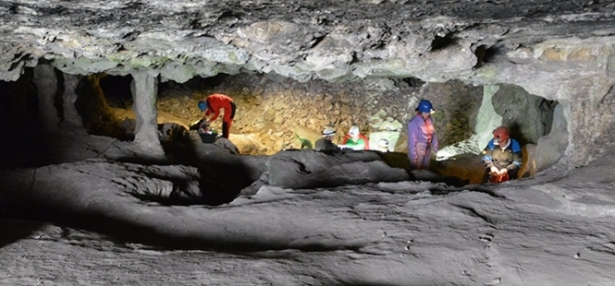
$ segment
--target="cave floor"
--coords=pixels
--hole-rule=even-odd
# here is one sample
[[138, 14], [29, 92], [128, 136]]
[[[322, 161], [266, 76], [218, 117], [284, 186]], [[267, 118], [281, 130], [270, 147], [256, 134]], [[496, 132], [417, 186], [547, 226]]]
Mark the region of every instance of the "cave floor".
[[[140, 161], [131, 143], [72, 130], [38, 144], [11, 144], [24, 147], [8, 153], [7, 145], [3, 145], [3, 166], [0, 175], [4, 195], [0, 200], [4, 210], [20, 206], [22, 212], [2, 213], [0, 242], [0, 279], [7, 285], [341, 285], [610, 285], [615, 279], [615, 226], [612, 222], [615, 210], [614, 154], [610, 153], [586, 166], [568, 172], [554, 167], [535, 176], [499, 185], [470, 185], [457, 189], [438, 182], [411, 181], [306, 189], [287, 189], [265, 186], [252, 196], [238, 198], [227, 204], [216, 206], [192, 205], [165, 205], [132, 195], [139, 192], [172, 192], [172, 185], [164, 175], [186, 178], [198, 175], [198, 169], [187, 165], [157, 164]], [[10, 164], [4, 158], [19, 158], [22, 163]], [[35, 153], [15, 153], [46, 146]]]

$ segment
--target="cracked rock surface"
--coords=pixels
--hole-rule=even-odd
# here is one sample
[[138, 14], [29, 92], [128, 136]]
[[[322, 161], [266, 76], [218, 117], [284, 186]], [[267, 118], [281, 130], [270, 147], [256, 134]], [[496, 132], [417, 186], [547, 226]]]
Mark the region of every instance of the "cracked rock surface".
[[0, 2], [1, 19], [3, 78], [14, 77], [23, 63], [42, 58], [57, 60], [57, 67], [71, 73], [91, 73], [103, 71], [125, 73], [138, 68], [158, 69], [164, 76], [181, 82], [196, 74], [209, 75], [224, 72], [234, 73], [244, 70], [274, 72], [301, 80], [314, 78], [335, 79], [374, 76], [415, 76], [427, 79], [440, 79], [458, 76], [470, 77], [474, 67], [482, 65], [484, 51], [490, 48], [509, 51], [549, 39], [602, 37], [612, 34], [614, 4], [607, 1], [456, 1], [452, 0], [430, 1], [245, 1], [128, 1], [4, 1]]
[[[615, 267], [612, 218], [615, 213], [612, 177], [607, 169], [613, 166], [612, 159], [597, 160], [580, 172], [563, 176], [555, 172], [545, 173], [538, 178], [489, 187], [468, 186], [462, 190], [426, 181], [409, 181], [309, 189], [286, 189], [266, 185], [252, 196], [239, 198], [229, 204], [215, 207], [191, 206], [166, 206], [139, 198], [136, 193], [155, 193], [163, 197], [172, 191], [173, 178], [191, 179], [197, 176], [195, 168], [183, 166], [148, 166], [92, 160], [21, 170], [3, 171], [0, 180], [11, 189], [1, 197], [6, 205], [22, 209], [34, 206], [39, 216], [47, 217], [48, 223], [1, 218], [0, 225], [6, 230], [0, 238], [0, 278], [9, 285], [32, 285], [38, 283], [61, 285], [87, 284], [92, 285], [124, 284], [143, 285], [185, 284], [190, 285], [382, 285], [446, 284], [469, 285], [575, 285], [583, 284], [608, 285], [614, 278], [611, 270]], [[593, 183], [582, 182], [590, 174], [597, 180]]]
[[[304, 82], [316, 79], [334, 82], [370, 79], [416, 78], [428, 83], [454, 80], [484, 86], [507, 84], [522, 88], [528, 93], [558, 102], [559, 133], [543, 137], [536, 150], [553, 147], [563, 148], [565, 165], [555, 165], [532, 177], [497, 185], [453, 187], [418, 175], [412, 178], [399, 170], [391, 171], [372, 155], [357, 155], [349, 164], [335, 164], [349, 157], [330, 158], [324, 171], [318, 155], [240, 156], [215, 147], [199, 145], [192, 165], [172, 164], [159, 158], [148, 158], [132, 143], [66, 128], [45, 137], [6, 138], [0, 170], [0, 281], [7, 285], [524, 285], [612, 285], [615, 265], [615, 182], [613, 177], [615, 137], [615, 5], [612, 1], [454, 0], [426, 1], [402, 0], [307, 1], [77, 0], [0, 0], [0, 81], [16, 81], [27, 68], [48, 65], [68, 75], [110, 74], [117, 75], [141, 74], [182, 83], [196, 76], [254, 73], [273, 74]], [[238, 194], [226, 194], [215, 205], [193, 204], [201, 183], [213, 189], [233, 188]], [[42, 105], [53, 106], [53, 93], [48, 92]], [[143, 99], [154, 101], [155, 88], [150, 88]], [[370, 182], [356, 173], [373, 170]], [[183, 203], [168, 203], [173, 197]]]

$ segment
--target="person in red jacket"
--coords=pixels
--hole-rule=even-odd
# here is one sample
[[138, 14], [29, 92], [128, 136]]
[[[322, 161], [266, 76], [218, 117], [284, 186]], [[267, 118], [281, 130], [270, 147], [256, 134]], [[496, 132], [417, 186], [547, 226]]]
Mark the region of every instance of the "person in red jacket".
[[217, 119], [220, 114], [220, 109], [224, 109], [224, 114], [222, 119], [223, 123], [222, 130], [223, 128], [223, 137], [229, 139], [229, 133], [232, 122], [235, 115], [236, 107], [234, 103], [232, 98], [226, 95], [222, 94], [211, 94], [204, 99], [198, 102], [198, 106], [200, 110], [204, 112], [202, 125], [209, 125], [213, 121]]
[[352, 126], [349, 131], [347, 135], [343, 138], [342, 145], [346, 148], [356, 150], [369, 150], [369, 140], [365, 135], [361, 134], [358, 126]]

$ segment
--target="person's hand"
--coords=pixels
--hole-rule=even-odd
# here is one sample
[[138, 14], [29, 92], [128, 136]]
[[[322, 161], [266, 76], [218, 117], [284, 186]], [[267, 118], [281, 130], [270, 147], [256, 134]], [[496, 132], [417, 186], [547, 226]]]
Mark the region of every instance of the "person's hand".
[[494, 166], [490, 168], [490, 172], [495, 175], [498, 175], [499, 174], [499, 170]]
[[508, 170], [506, 168], [502, 168], [504, 169], [499, 170], [499, 175], [500, 175], [502, 176], [507, 174]]
[[342, 150], [356, 150], [353, 147], [346, 145], [336, 145]]

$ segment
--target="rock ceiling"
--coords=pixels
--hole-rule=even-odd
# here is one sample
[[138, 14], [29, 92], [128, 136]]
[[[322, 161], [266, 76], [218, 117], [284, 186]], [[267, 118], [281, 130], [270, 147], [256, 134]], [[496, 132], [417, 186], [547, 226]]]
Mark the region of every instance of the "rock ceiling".
[[32, 65], [40, 58], [52, 60], [67, 73], [129, 73], [133, 70], [146, 68], [159, 71], [164, 76], [182, 83], [194, 75], [213, 75], [220, 72], [235, 73], [243, 71], [274, 72], [304, 81], [315, 78], [331, 80], [377, 76], [416, 77], [440, 82], [449, 78], [485, 78], [476, 70], [496, 56], [511, 57], [524, 62], [535, 56], [520, 48], [532, 46], [549, 39], [603, 37], [613, 34], [615, 4], [608, 1], [570, 0], [566, 1], [502, 0], [466, 0], [412, 1], [408, 0], [332, 1], [203, 1], [183, 0], [175, 1], [143, 0], [92, 1], [64, 0], [40, 1], [15, 0], [0, 1], [2, 62], [0, 79], [15, 80], [23, 64]]

